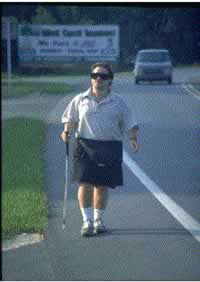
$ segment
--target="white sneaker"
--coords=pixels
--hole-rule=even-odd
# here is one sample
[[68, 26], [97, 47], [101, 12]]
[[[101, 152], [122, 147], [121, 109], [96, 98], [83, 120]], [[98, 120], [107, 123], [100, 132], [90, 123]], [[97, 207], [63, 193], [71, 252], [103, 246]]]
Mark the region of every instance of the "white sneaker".
[[93, 225], [91, 221], [87, 221], [83, 222], [83, 224], [81, 230], [81, 234], [83, 237], [92, 236], [93, 234]]
[[102, 233], [108, 232], [107, 231], [107, 230], [103, 223], [102, 219], [97, 219], [99, 220], [94, 221], [93, 226], [94, 230], [93, 231], [95, 235]]

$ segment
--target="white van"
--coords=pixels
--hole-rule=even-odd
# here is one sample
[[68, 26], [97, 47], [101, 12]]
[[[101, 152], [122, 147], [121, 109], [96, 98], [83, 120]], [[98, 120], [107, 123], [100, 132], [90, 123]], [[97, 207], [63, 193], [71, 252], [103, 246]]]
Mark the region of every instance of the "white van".
[[137, 84], [139, 81], [144, 80], [150, 81], [157, 80], [166, 80], [170, 85], [172, 82], [172, 64], [170, 58], [169, 53], [167, 49], [144, 49], [137, 52], [136, 59], [134, 69], [135, 83]]

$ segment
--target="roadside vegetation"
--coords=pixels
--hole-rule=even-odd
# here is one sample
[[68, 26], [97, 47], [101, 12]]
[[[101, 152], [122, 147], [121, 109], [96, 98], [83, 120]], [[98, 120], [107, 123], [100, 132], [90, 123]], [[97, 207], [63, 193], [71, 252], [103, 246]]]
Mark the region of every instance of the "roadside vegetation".
[[44, 187], [44, 162], [43, 155], [45, 131], [45, 125], [42, 121], [22, 118], [3, 120], [2, 127], [2, 140], [3, 146], [2, 169], [3, 176], [2, 181], [2, 227], [3, 239], [12, 237], [12, 236], [20, 233], [39, 232], [43, 232], [47, 226], [48, 214], [47, 196]]
[[65, 95], [72, 92], [74, 88], [70, 85], [65, 83], [61, 83], [55, 82], [56, 83], [49, 82], [51, 83], [45, 82], [38, 82], [35, 76], [35, 82], [23, 81], [12, 82], [11, 85], [9, 93], [8, 92], [8, 87], [7, 82], [2, 81], [1, 85], [1, 89], [3, 98], [8, 97], [17, 97], [29, 95], [34, 94], [38, 94], [57, 95], [61, 95], [61, 94]]
[[[66, 82], [70, 79], [83, 78], [88, 78], [88, 75], [73, 75], [69, 76], [63, 75], [54, 75], [49, 74], [45, 76], [27, 75], [29, 76], [21, 75], [12, 75], [13, 81], [12, 79], [11, 88], [8, 94], [7, 81], [7, 77], [6, 73], [2, 73], [1, 88], [3, 98], [12, 97], [18, 97], [32, 95], [32, 94], [37, 95], [45, 94], [48, 95], [66, 95], [71, 93], [74, 91], [73, 87], [69, 83], [64, 83], [55, 80], [60, 79], [58, 80], [66, 78]], [[125, 78], [132, 79], [134, 78], [133, 67], [128, 71], [115, 72], [115, 78]], [[191, 84], [200, 92], [200, 79], [196, 76], [191, 77], [193, 78], [189, 78], [187, 82]], [[50, 78], [52, 77], [52, 81], [48, 82], [43, 82], [39, 80]], [[186, 65], [181, 67], [183, 68], [192, 67], [187, 65]], [[23, 81], [26, 79], [34, 79], [31, 81]], [[177, 66], [173, 70], [178, 69], [182, 66]], [[199, 65], [194, 65], [193, 67], [199, 68]]]

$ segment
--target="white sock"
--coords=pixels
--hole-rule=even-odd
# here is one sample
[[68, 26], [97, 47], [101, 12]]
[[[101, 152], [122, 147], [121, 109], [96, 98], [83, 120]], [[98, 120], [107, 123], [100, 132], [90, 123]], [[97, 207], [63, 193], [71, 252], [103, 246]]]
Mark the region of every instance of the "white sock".
[[98, 209], [94, 208], [94, 221], [101, 219], [103, 219], [105, 209]]
[[80, 208], [84, 223], [86, 221], [92, 221], [93, 219], [93, 211], [92, 207], [87, 207], [89, 208]]

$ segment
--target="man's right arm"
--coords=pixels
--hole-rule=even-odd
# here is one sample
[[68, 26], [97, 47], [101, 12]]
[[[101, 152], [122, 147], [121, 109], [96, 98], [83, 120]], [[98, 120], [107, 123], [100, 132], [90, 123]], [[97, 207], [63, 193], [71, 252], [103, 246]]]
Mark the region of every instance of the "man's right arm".
[[64, 128], [61, 134], [61, 137], [64, 142], [67, 142], [69, 138], [72, 131], [77, 129], [78, 127], [79, 114], [78, 107], [79, 102], [82, 94], [78, 94], [80, 95], [75, 96], [68, 105], [63, 114], [61, 119], [63, 124], [64, 124]]

